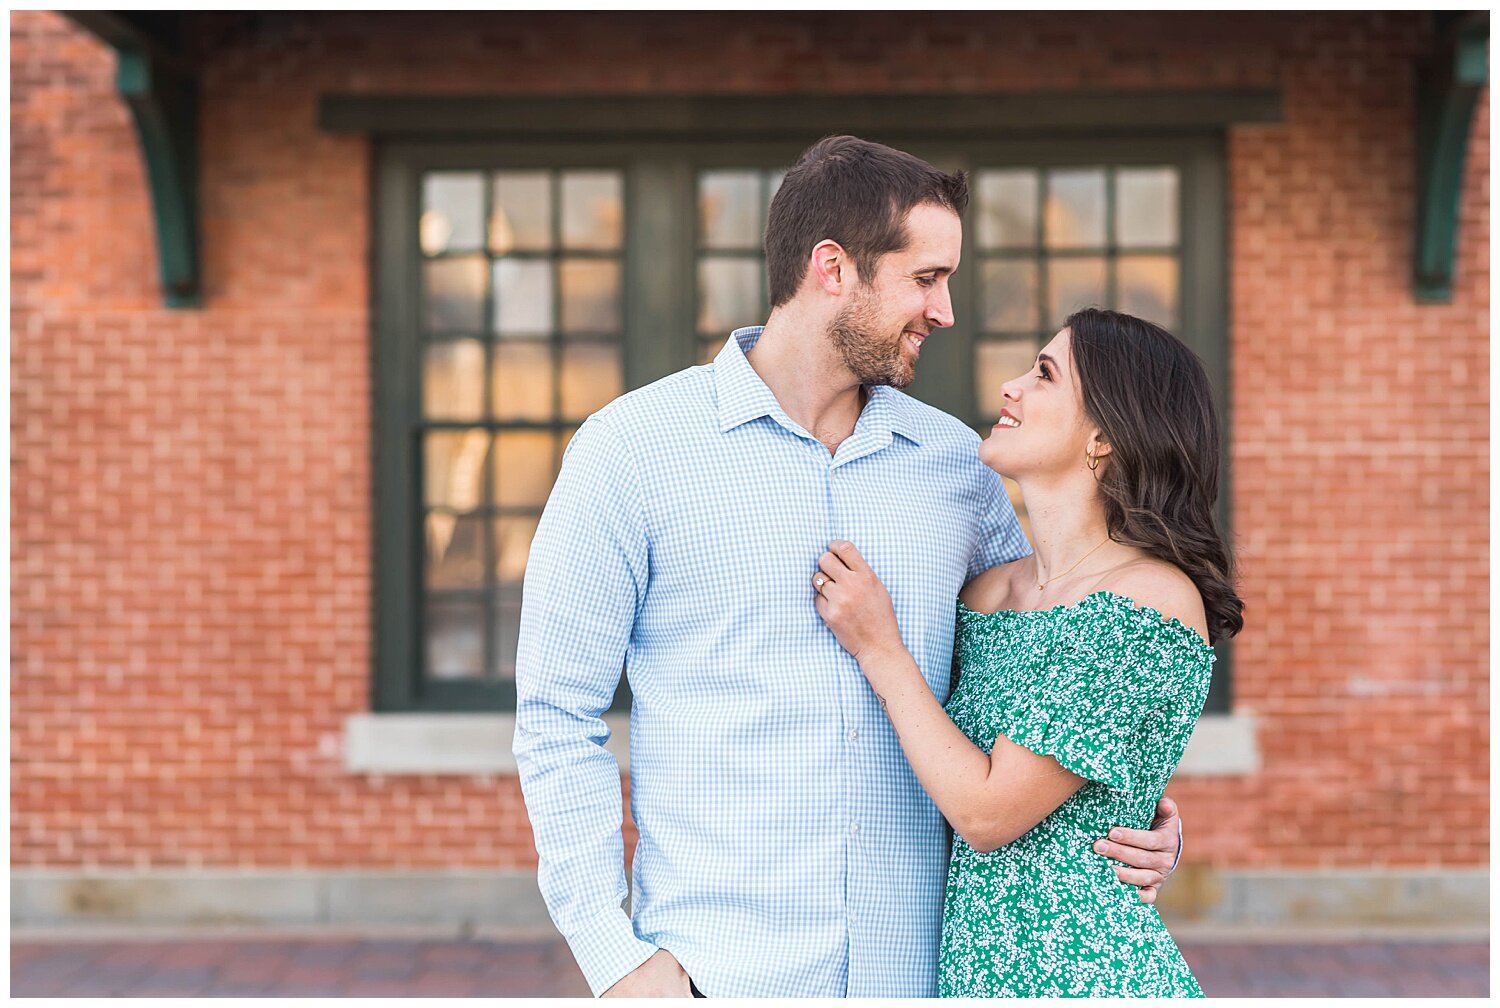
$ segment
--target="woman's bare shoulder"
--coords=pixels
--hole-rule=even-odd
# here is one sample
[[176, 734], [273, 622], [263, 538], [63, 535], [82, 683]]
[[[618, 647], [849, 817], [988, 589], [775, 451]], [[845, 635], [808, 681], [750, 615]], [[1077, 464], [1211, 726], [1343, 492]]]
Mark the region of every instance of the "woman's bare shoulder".
[[1118, 567], [1097, 588], [1131, 599], [1139, 607], [1150, 607], [1191, 627], [1207, 639], [1207, 622], [1202, 597], [1196, 585], [1188, 575], [1174, 565], [1155, 559], [1145, 559]]
[[1011, 562], [992, 567], [978, 574], [964, 586], [960, 596], [965, 605], [977, 612], [992, 612], [1011, 607], [1010, 602], [1020, 569], [1032, 562], [1028, 556]]

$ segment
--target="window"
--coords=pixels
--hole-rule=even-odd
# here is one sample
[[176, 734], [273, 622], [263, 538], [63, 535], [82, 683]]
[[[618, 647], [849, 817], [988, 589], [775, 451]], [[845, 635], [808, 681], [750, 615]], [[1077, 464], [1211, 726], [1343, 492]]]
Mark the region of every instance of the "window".
[[421, 247], [421, 410], [417, 421], [422, 493], [421, 674], [427, 681], [511, 681], [526, 555], [563, 449], [577, 424], [622, 391], [621, 346], [622, 177], [619, 169], [423, 171], [417, 240]]
[[710, 362], [724, 344], [726, 334], [743, 325], [764, 321], [769, 309], [762, 243], [767, 208], [780, 184], [783, 172], [751, 169], [710, 169], [697, 172], [696, 269], [698, 363]]
[[[514, 706], [513, 667], [521, 585], [529, 543], [568, 439], [585, 416], [621, 392], [715, 355], [732, 328], [764, 321], [767, 307], [761, 240], [767, 207], [787, 165], [806, 144], [401, 144], [384, 147], [379, 162], [377, 341], [377, 708], [385, 710], [505, 710]], [[972, 178], [963, 267], [953, 280], [957, 324], [928, 345], [913, 393], [986, 431], [999, 411], [999, 383], [1024, 371], [1069, 311], [1088, 304], [1110, 305], [1162, 322], [1195, 347], [1222, 388], [1224, 354], [1222, 157], [1213, 138], [933, 144], [889, 141]], [[1209, 709], [1227, 710], [1224, 676], [1219, 675]]]

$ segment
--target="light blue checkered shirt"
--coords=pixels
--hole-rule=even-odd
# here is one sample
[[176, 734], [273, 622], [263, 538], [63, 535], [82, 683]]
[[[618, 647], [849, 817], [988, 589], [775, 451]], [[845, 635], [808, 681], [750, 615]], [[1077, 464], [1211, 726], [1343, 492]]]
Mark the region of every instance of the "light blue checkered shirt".
[[[940, 700], [949, 694], [956, 597], [967, 577], [1029, 551], [999, 477], [977, 460], [977, 436], [958, 420], [888, 387], [874, 387], [854, 431], [834, 455], [787, 416], [745, 357], [763, 328], [738, 329], [711, 365], [688, 369], [623, 396], [587, 420], [570, 445], [534, 540], [525, 579], [518, 654], [515, 753], [539, 855], [539, 883], [550, 912], [597, 995], [661, 948], [670, 951], [707, 996], [934, 996], [948, 842], [943, 819], [919, 785], [861, 671], [816, 614], [811, 579], [819, 557], [835, 537], [854, 542], [890, 590], [905, 641]], [[603, 717], [624, 668], [631, 688], [630, 759], [632, 811], [641, 835], [634, 859], [633, 920], [626, 915], [619, 772]]]

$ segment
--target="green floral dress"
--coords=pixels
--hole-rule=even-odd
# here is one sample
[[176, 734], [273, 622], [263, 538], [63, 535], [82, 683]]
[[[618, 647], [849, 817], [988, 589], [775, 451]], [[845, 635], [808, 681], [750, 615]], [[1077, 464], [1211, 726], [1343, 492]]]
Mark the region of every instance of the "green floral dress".
[[955, 835], [946, 893], [939, 979], [940, 996], [1138, 996], [1203, 997], [1201, 990], [1154, 907], [1140, 902], [1136, 888], [1117, 881], [1112, 861], [1093, 852], [1091, 845], [1116, 825], [1149, 829], [1156, 804], [1185, 749], [1206, 697], [1215, 653], [1192, 628], [1122, 596], [1101, 591], [1071, 605], [1036, 611], [974, 612], [960, 602], [955, 649], [960, 678], [946, 711], [971, 740], [988, 753], [999, 733], [1090, 781], [1029, 832], [998, 850], [981, 855]]

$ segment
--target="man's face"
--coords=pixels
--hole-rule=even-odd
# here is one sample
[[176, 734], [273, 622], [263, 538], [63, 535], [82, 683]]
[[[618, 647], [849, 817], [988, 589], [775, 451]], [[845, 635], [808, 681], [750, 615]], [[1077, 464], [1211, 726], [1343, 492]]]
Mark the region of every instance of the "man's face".
[[831, 322], [829, 335], [846, 365], [861, 383], [904, 388], [912, 383], [922, 343], [933, 330], [954, 324], [948, 282], [959, 263], [962, 235], [960, 219], [952, 211], [934, 204], [921, 204], [912, 208], [905, 221], [909, 240], [906, 248], [882, 256], [869, 283], [855, 279], [849, 302]]

